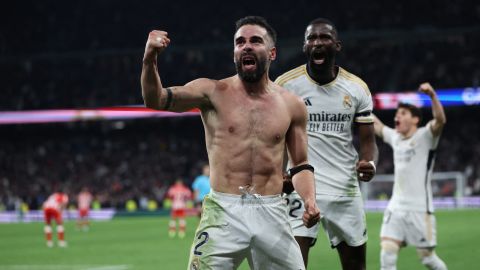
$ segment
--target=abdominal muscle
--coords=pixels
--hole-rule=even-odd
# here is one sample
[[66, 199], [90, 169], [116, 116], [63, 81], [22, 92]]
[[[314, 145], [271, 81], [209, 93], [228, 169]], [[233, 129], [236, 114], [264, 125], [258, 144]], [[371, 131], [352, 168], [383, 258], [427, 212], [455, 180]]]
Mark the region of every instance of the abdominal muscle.
[[209, 155], [211, 169], [210, 173], [211, 185], [212, 189], [219, 192], [234, 194], [243, 194], [240, 187], [247, 188], [253, 193], [263, 195], [272, 195], [281, 193], [283, 180], [282, 165], [284, 140], [274, 145], [269, 145], [257, 138], [253, 137], [242, 139], [231, 137], [223, 140], [218, 139], [207, 148]]

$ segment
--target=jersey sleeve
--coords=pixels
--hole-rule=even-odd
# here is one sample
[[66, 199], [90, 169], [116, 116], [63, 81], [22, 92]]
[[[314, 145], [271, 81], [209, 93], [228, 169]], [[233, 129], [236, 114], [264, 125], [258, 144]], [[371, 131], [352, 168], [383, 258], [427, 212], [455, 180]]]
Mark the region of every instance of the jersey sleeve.
[[358, 104], [357, 107], [354, 120], [356, 123], [360, 123], [369, 124], [374, 122], [372, 112], [373, 108], [373, 104], [372, 97], [368, 88], [365, 83], [365, 85], [363, 86], [359, 86], [359, 93], [357, 99]]
[[392, 145], [393, 138], [395, 134], [396, 133], [394, 129], [390, 128], [391, 127], [384, 126], [382, 130], [382, 137], [385, 143]]
[[426, 126], [419, 129], [420, 130], [422, 139], [424, 139], [431, 150], [435, 150], [437, 147], [439, 142], [440, 136], [434, 136], [432, 132], [431, 127], [432, 121], [428, 122]]

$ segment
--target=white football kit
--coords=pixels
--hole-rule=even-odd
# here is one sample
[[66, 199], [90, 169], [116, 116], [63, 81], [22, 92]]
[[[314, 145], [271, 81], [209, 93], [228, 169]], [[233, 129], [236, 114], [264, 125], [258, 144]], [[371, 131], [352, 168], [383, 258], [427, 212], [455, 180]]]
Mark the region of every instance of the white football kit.
[[210, 194], [205, 197], [203, 204], [203, 210], [200, 223], [197, 229], [191, 251], [188, 270], [205, 269], [237, 269], [244, 259], [247, 259], [250, 269], [265, 270], [281, 270], [285, 269], [300, 270], [305, 270], [299, 245], [295, 240], [290, 226], [288, 222], [286, 202], [280, 195], [262, 196], [255, 194], [238, 195], [222, 193], [211, 190]]
[[436, 223], [432, 201], [431, 178], [434, 163], [435, 151], [437, 147], [440, 136], [434, 136], [431, 130], [431, 122], [424, 127], [419, 128], [410, 138], [405, 138], [393, 129], [385, 126], [382, 131], [383, 140], [392, 147], [394, 155], [394, 183], [392, 196], [385, 212], [381, 232], [381, 237], [387, 237], [406, 242], [408, 244], [418, 247], [434, 247], [436, 244]]
[[[308, 113], [307, 133], [308, 137], [308, 161], [315, 168], [316, 192], [317, 203], [322, 215], [321, 221], [333, 247], [344, 241], [351, 246], [359, 246], [367, 241], [365, 215], [356, 170], [358, 155], [353, 145], [352, 138], [352, 123], [373, 124], [373, 118], [371, 112], [373, 107], [372, 98], [367, 85], [358, 77], [339, 67], [338, 74], [332, 82], [324, 85], [319, 85], [307, 74], [306, 65], [302, 65], [280, 76], [275, 82], [300, 97], [304, 100]], [[318, 226], [308, 229], [302, 224], [303, 203], [298, 194], [295, 192], [287, 197], [290, 204], [289, 217], [295, 236], [303, 236], [316, 238], [318, 233]]]

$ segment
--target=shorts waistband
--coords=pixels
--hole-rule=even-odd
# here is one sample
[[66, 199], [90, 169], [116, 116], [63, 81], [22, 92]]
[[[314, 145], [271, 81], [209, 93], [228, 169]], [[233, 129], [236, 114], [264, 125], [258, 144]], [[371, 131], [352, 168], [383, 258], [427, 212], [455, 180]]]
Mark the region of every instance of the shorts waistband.
[[258, 203], [267, 204], [271, 204], [278, 203], [283, 201], [281, 194], [271, 195], [264, 195], [264, 196], [257, 194], [242, 194], [242, 195], [226, 193], [219, 192], [212, 189], [209, 194], [209, 195], [213, 200], [217, 200], [221, 202], [230, 203], [239, 203], [260, 204]]

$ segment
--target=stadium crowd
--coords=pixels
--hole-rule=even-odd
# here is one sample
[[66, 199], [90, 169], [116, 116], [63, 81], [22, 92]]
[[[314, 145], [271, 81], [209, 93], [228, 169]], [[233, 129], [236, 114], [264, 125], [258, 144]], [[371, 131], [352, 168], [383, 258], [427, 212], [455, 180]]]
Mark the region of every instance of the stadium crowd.
[[[160, 8], [156, 1], [145, 1], [140, 5], [125, 1], [80, 2], [34, 1], [24, 10], [22, 1], [9, 3], [10, 12], [0, 17], [0, 68], [2, 91], [4, 98], [0, 99], [0, 111], [95, 107], [143, 104], [139, 81], [143, 48], [148, 32], [157, 27], [169, 31], [173, 44], [160, 60], [161, 77], [167, 85], [182, 84], [196, 77], [222, 78], [235, 72], [231, 57], [234, 20], [248, 14], [262, 15], [269, 19], [279, 34], [279, 58], [272, 66], [272, 79], [287, 70], [304, 62], [301, 46], [304, 28], [310, 19], [322, 16], [332, 19], [340, 30], [343, 47], [339, 60], [340, 65], [365, 80], [373, 93], [412, 90], [422, 81], [429, 81], [437, 88], [479, 87], [480, 81], [480, 66], [476, 63], [480, 57], [480, 4], [474, 1], [432, 1], [362, 2], [335, 2], [325, 5], [318, 1], [297, 1], [294, 10], [289, 2], [274, 2], [275, 9], [269, 8], [272, 2], [262, 1], [252, 6], [241, 4], [235, 8], [224, 6], [218, 1], [189, 2], [188, 9], [176, 2], [164, 2]], [[0, 203], [7, 209], [13, 209], [19, 197], [33, 209], [37, 209], [49, 193], [60, 186], [73, 194], [83, 186], [89, 186], [103, 207], [123, 208], [126, 200], [147, 198], [162, 202], [166, 187], [180, 176], [189, 184], [199, 172], [199, 164], [206, 159], [201, 122], [197, 117], [186, 118], [91, 122], [60, 124], [0, 126]], [[480, 153], [479, 130], [475, 117], [479, 112], [479, 108], [447, 108], [448, 122], [440, 143], [435, 171], [463, 171], [468, 177], [466, 195], [480, 195], [480, 159], [475, 153]], [[377, 140], [380, 147], [379, 173], [393, 173], [393, 166], [390, 150]], [[377, 115], [387, 123], [393, 116], [393, 111], [377, 111]], [[211, 14], [213, 4], [220, 10], [209, 20], [203, 14]], [[190, 19], [178, 20], [179, 13]], [[297, 16], [298, 9], [302, 11], [302, 18]], [[15, 21], [17, 26], [12, 28], [10, 21]], [[159, 9], [168, 11], [159, 16]]]
[[[157, 201], [161, 205], [167, 187], [177, 179], [182, 178], [188, 186], [200, 172], [200, 166], [206, 159], [203, 128], [199, 116], [191, 117], [133, 120], [125, 121], [82, 122], [67, 124], [0, 126], [3, 138], [0, 142], [0, 201], [7, 209], [14, 209], [17, 198], [27, 203], [31, 209], [37, 209], [48, 195], [57, 188], [63, 188], [73, 196], [84, 186], [89, 187], [103, 207], [112, 207], [123, 209], [127, 200], [132, 199], [138, 202], [143, 198]], [[479, 108], [447, 108], [449, 120], [441, 140], [434, 171], [463, 171], [467, 177], [466, 195], [480, 195], [480, 160], [476, 153], [480, 152], [480, 144], [476, 135], [480, 133], [475, 116], [480, 113]], [[378, 173], [393, 173], [393, 164], [390, 149], [378, 139], [380, 153]], [[389, 125], [393, 122], [394, 111], [376, 111], [377, 115]], [[424, 111], [426, 118], [429, 111]], [[374, 179], [371, 185], [375, 185]]]
[[[159, 9], [168, 11], [159, 16], [155, 8], [144, 8], [159, 5], [153, 1], [147, 1], [139, 5], [126, 1], [103, 1], [99, 3], [59, 3], [55, 1], [32, 2], [26, 11], [21, 2], [9, 3], [13, 11], [0, 19], [6, 21], [0, 25], [0, 68], [3, 92], [10, 98], [0, 100], [0, 110], [21, 110], [78, 107], [98, 107], [142, 103], [138, 83], [145, 40], [149, 31], [157, 27], [169, 31], [173, 43], [160, 63], [163, 79], [168, 85], [180, 84], [198, 77], [221, 78], [235, 73], [231, 58], [233, 29], [235, 20], [246, 14], [264, 15], [279, 32], [278, 57], [272, 68], [272, 78], [305, 61], [300, 50], [305, 26], [311, 19], [322, 16], [332, 19], [340, 30], [344, 46], [338, 62], [348, 70], [364, 79], [373, 92], [412, 90], [420, 81], [431, 81], [439, 88], [479, 86], [480, 70], [476, 62], [480, 57], [480, 5], [474, 1], [429, 1], [420, 3], [412, 0], [394, 2], [349, 3], [346, 9], [341, 1], [325, 5], [317, 1], [297, 1], [294, 9], [287, 3], [274, 2], [275, 9], [270, 9], [270, 0], [234, 8], [221, 5], [218, 1], [211, 0], [188, 4], [188, 9], [176, 2], [162, 3]], [[221, 12], [215, 12], [215, 19], [204, 19], [214, 5]], [[184, 15], [189, 20], [177, 20], [178, 13]], [[18, 26], [10, 28], [9, 19], [14, 20]], [[301, 10], [301, 18], [294, 15]], [[18, 28], [30, 30], [18, 32]]]

